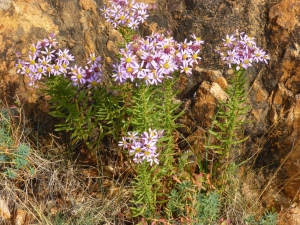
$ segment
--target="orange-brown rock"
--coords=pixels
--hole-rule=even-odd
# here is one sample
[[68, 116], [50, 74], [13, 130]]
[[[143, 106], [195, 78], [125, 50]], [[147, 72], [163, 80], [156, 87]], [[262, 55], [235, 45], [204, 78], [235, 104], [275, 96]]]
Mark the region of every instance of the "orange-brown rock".
[[[253, 122], [244, 129], [250, 137], [248, 146], [254, 146], [253, 140], [263, 137], [268, 137], [262, 146], [254, 166], [261, 168], [267, 168], [270, 173], [276, 171], [283, 159], [295, 145], [300, 138], [300, 104], [299, 100], [300, 90], [300, 25], [299, 17], [300, 11], [300, 0], [242, 0], [236, 1], [224, 0], [204, 1], [182, 0], [166, 1], [148, 0], [144, 2], [156, 3], [156, 9], [145, 24], [138, 32], [144, 35], [149, 35], [153, 31], [172, 31], [174, 37], [177, 41], [182, 41], [194, 33], [205, 41], [201, 54], [202, 59], [192, 75], [183, 79], [182, 92], [180, 96], [187, 104], [183, 106], [189, 114], [185, 120], [191, 132], [201, 129], [207, 130], [216, 111], [218, 93], [222, 92], [227, 86], [226, 79], [230, 77], [227, 66], [223, 64], [214, 49], [226, 35], [233, 33], [237, 29], [255, 37], [259, 46], [267, 50], [272, 58], [267, 66], [257, 65], [248, 70], [247, 75], [251, 86], [249, 96], [252, 108], [249, 112], [249, 117]], [[37, 122], [41, 113], [47, 113], [47, 104], [43, 104], [40, 94], [26, 86], [26, 79], [16, 73], [14, 66], [16, 62], [15, 53], [19, 51], [26, 58], [28, 45], [46, 37], [51, 33], [56, 33], [60, 48], [69, 48], [79, 64], [84, 65], [86, 57], [92, 52], [101, 55], [105, 60], [105, 68], [109, 68], [110, 64], [116, 60], [117, 42], [121, 39], [120, 35], [101, 17], [99, 9], [104, 6], [100, 2], [108, 3], [108, 1], [74, 0], [55, 1], [51, 0], [1, 0], [0, 5], [0, 74], [1, 98], [13, 104], [14, 96], [19, 96], [26, 111], [26, 115], [32, 123]], [[295, 148], [279, 174], [278, 178], [289, 180], [282, 190], [283, 194], [292, 199], [299, 187], [296, 174], [300, 171], [297, 160], [300, 156], [300, 148]]]

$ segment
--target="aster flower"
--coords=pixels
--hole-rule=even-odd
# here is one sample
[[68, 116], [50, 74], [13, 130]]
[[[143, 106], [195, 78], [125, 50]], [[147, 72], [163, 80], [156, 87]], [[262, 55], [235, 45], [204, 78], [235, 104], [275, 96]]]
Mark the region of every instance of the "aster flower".
[[153, 164], [154, 163], [158, 165], [159, 163], [159, 161], [157, 157], [159, 156], [159, 153], [155, 154], [151, 154], [147, 159], [147, 163], [148, 161], [151, 167]]
[[57, 53], [56, 52], [57, 56], [56, 60], [58, 63], [62, 63], [65, 62], [68, 66], [69, 62], [69, 61], [73, 61], [74, 59], [74, 55], [73, 57], [70, 53], [69, 55], [69, 49], [64, 49], [63, 52], [60, 48]]
[[138, 132], [128, 132], [127, 135], [128, 133], [128, 137], [129, 141], [134, 141], [138, 139]]
[[91, 76], [87, 79], [88, 87], [89, 88], [94, 88], [94, 89], [98, 87], [102, 80], [102, 77], [96, 74], [95, 74]]
[[37, 57], [38, 56], [40, 52], [40, 48], [39, 44], [32, 44], [30, 48], [29, 54], [35, 57]]
[[40, 80], [42, 76], [43, 75], [47, 72], [46, 71], [45, 67], [40, 64], [37, 64], [35, 70], [35, 74], [34, 72], [35, 76], [35, 80]]
[[135, 141], [131, 144], [129, 152], [130, 155], [134, 155], [138, 157], [142, 156], [143, 153], [142, 148], [142, 143], [138, 141]]
[[75, 65], [73, 69], [72, 67], [72, 72], [73, 76], [72, 74], [71, 79], [73, 81], [73, 85], [76, 86], [76, 85], [80, 86], [78, 85], [83, 84], [86, 82], [86, 74], [85, 70], [81, 67], [77, 67], [77, 65]]
[[27, 66], [23, 66], [22, 69], [21, 74], [23, 74], [30, 77], [32, 73], [32, 70]]
[[230, 35], [226, 35], [226, 39], [222, 39], [224, 43], [224, 46], [232, 46], [236, 40], [236, 37], [234, 35], [228, 36]]
[[133, 161], [137, 164], [141, 164], [143, 161], [142, 157], [135, 156], [133, 159]]
[[178, 70], [178, 67], [174, 62], [172, 58], [167, 58], [162, 62], [161, 67], [159, 70], [161, 70], [160, 73], [163, 74], [170, 74], [174, 72], [176, 70]]
[[110, 7], [101, 9], [102, 13], [102, 14], [108, 23], [109, 22], [116, 28], [119, 26], [129, 27], [133, 29], [137, 28], [139, 23], [143, 23], [146, 18], [148, 17], [147, 10], [148, 5], [144, 3], [134, 3], [134, 1], [120, 0], [115, 0], [110, 2], [111, 3]]
[[148, 15], [146, 10], [139, 10], [138, 12], [138, 16], [137, 17], [138, 21], [141, 21], [139, 22], [144, 23], [146, 19], [147, 19], [149, 15]]
[[127, 141], [127, 137], [122, 137], [122, 141], [120, 141], [118, 142], [118, 146], [123, 147], [121, 148], [125, 149], [129, 148], [129, 142]]
[[236, 70], [239, 70], [241, 68], [247, 69], [252, 66], [252, 62], [263, 62], [267, 64], [269, 57], [264, 51], [257, 47], [253, 37], [250, 37], [243, 32], [239, 33], [237, 29], [235, 34], [231, 36], [227, 35], [225, 40], [223, 38], [223, 44], [216, 49], [215, 51], [221, 55], [221, 59], [231, 68], [233, 64]]
[[133, 68], [137, 68], [138, 66], [137, 59], [136, 55], [134, 55], [130, 52], [125, 52], [122, 58], [120, 60], [122, 65], [123, 63], [124, 65], [124, 67], [127, 68], [129, 67]]
[[125, 73], [124, 72], [124, 68], [122, 68], [122, 66], [118, 64], [114, 65], [113, 64], [114, 70], [113, 68], [114, 72], [112, 76], [113, 79], [114, 77], [114, 81], [121, 83], [123, 83], [127, 78]]
[[54, 56], [55, 50], [50, 49], [52, 48], [45, 47], [44, 51], [41, 51], [41, 53], [45, 55], [50, 61], [55, 58], [55, 54]]
[[68, 61], [61, 61], [63, 62], [59, 63], [60, 66], [60, 70], [61, 74], [66, 75], [67, 74], [69, 69], [70, 69], [68, 66]]
[[183, 65], [179, 68], [181, 68], [180, 72], [183, 73], [188, 74], [188, 75], [192, 74], [192, 69], [189, 65], [188, 61], [185, 61], [181, 64]]
[[139, 23], [135, 20], [130, 20], [127, 26], [130, 28], [134, 29], [134, 30], [138, 28]]
[[201, 60], [201, 57], [199, 56], [200, 50], [196, 50], [192, 55], [191, 60], [192, 65], [194, 63], [198, 65], [198, 61]]
[[46, 69], [48, 65], [49, 65], [51, 60], [49, 58], [45, 58], [45, 56], [42, 56], [42, 58], [38, 58], [38, 63]]
[[97, 61], [97, 62], [101, 63], [102, 61], [101, 57], [96, 57], [95, 53], [91, 53], [93, 54], [89, 54], [91, 55], [89, 56], [87, 64], [91, 64], [92, 62], [92, 64]]
[[26, 64], [24, 60], [18, 59], [18, 62], [15, 67], [17, 68], [17, 73], [21, 73], [21, 72], [23, 68]]
[[[180, 70], [190, 75], [194, 64], [197, 64], [199, 59], [201, 59], [198, 55], [200, 54], [201, 42], [191, 41], [185, 40], [185, 43], [177, 43], [173, 38], [158, 34], [153, 33], [153, 34], [145, 39], [138, 37], [134, 37], [133, 41], [126, 44], [125, 48], [120, 50], [120, 64], [114, 65], [115, 66], [113, 77], [115, 81], [122, 83], [129, 79], [132, 82], [143, 82], [149, 85], [156, 85], [166, 79], [172, 78], [173, 73]], [[183, 64], [185, 69], [183, 71]]]
[[55, 65], [51, 65], [51, 74], [55, 76], [62, 74], [61, 73], [61, 65], [59, 64], [53, 64]]
[[202, 37], [198, 37], [194, 34], [190, 36], [194, 39], [196, 45], [200, 45], [204, 44], [204, 41], [200, 38]]
[[48, 39], [44, 39], [45, 45], [50, 48], [55, 47], [58, 43], [57, 41], [56, 43], [56, 38], [54, 36], [56, 35], [53, 33], [51, 34], [50, 35]]
[[159, 158], [158, 160], [159, 153], [156, 152], [157, 148], [156, 144], [159, 139], [163, 134], [163, 130], [158, 131], [150, 129], [149, 130], [149, 131], [144, 132], [140, 135], [139, 136], [137, 132], [128, 132], [128, 136], [126, 137], [122, 137], [122, 141], [119, 141], [119, 142], [118, 146], [122, 147], [124, 150], [128, 150], [130, 155], [134, 156], [132, 160], [136, 163], [141, 163], [145, 161], [149, 163], [151, 167], [155, 162], [155, 164], [159, 164]]
[[36, 56], [34, 55], [29, 55], [29, 61], [28, 65], [29, 63], [29, 68], [32, 69], [36, 68], [35, 67], [36, 62], [35, 59], [36, 61]]

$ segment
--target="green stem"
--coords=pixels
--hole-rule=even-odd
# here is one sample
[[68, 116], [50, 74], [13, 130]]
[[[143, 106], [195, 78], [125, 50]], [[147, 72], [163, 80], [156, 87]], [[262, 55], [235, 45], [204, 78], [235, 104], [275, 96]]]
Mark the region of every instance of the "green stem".
[[168, 140], [166, 151], [165, 164], [168, 165], [172, 163], [173, 159], [172, 155], [172, 151], [174, 146], [174, 142], [172, 137], [173, 135], [172, 133], [176, 125], [172, 115], [173, 114], [172, 110], [173, 98], [174, 92], [172, 88], [173, 84], [173, 80], [165, 80], [164, 87], [165, 92], [164, 93], [164, 111], [165, 117], [164, 130], [165, 136], [169, 137]]
[[142, 84], [140, 88], [141, 88], [141, 99], [143, 106], [143, 110], [142, 114], [144, 118], [143, 117], [144, 125], [144, 129], [145, 131], [149, 129], [149, 126], [152, 126], [149, 124], [148, 117], [148, 105], [147, 92], [148, 86], [144, 84]]
[[237, 94], [238, 82], [239, 84], [238, 78], [238, 74], [235, 73], [234, 75], [233, 82], [233, 93], [230, 97], [230, 101], [233, 102], [230, 104], [232, 107], [230, 114], [230, 121], [228, 129], [229, 131], [228, 140], [225, 144], [225, 150], [227, 159], [229, 156], [229, 151], [231, 147], [233, 142], [234, 132], [235, 132], [234, 128], [236, 124], [237, 118], [237, 112], [238, 110], [236, 106], [238, 103]]

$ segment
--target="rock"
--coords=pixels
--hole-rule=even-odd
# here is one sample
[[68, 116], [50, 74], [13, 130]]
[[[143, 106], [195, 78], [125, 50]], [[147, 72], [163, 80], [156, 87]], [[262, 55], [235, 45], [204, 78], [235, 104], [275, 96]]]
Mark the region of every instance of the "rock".
[[293, 96], [293, 93], [287, 89], [285, 85], [283, 83], [279, 83], [278, 85], [278, 89], [275, 92], [273, 99], [273, 104], [276, 105], [282, 105], [285, 98], [289, 97]]
[[213, 84], [214, 82], [216, 83], [224, 90], [225, 90], [227, 86], [227, 82], [225, 78], [223, 76], [221, 72], [217, 70], [210, 70], [201, 68], [197, 66], [196, 66], [194, 70], [195, 76], [197, 76], [197, 78], [199, 82], [203, 81], [203, 80], [212, 82]]
[[269, 118], [272, 123], [275, 124], [278, 122], [278, 115], [275, 107], [273, 106], [272, 106], [269, 112], [269, 116], [271, 116]]
[[[198, 132], [198, 126], [205, 131], [211, 124], [211, 119], [215, 115], [217, 104], [217, 99], [225, 99], [224, 91], [227, 86], [226, 79], [233, 73], [222, 62], [214, 50], [222, 38], [238, 29], [256, 38], [258, 45], [266, 50], [271, 56], [271, 60], [267, 66], [256, 65], [247, 71], [247, 75], [253, 86], [249, 97], [253, 106], [248, 118], [256, 120], [246, 129], [251, 141], [261, 137], [270, 131], [271, 136], [261, 148], [261, 154], [255, 165], [256, 167], [269, 168], [289, 152], [300, 137], [299, 107], [300, 81], [300, 35], [300, 24], [299, 20], [300, 8], [299, 0], [274, 0], [204, 1], [181, 0], [167, 1], [146, 0], [147, 3], [156, 3], [155, 14], [150, 16], [148, 22], [138, 31], [144, 35], [149, 35], [153, 31], [172, 31], [175, 40], [182, 41], [194, 33], [205, 41], [201, 54], [202, 59], [196, 67], [192, 76], [182, 78], [180, 89], [184, 93], [179, 96], [189, 102], [187, 111], [192, 114], [185, 120], [190, 129]], [[14, 66], [16, 62], [15, 52], [20, 52], [25, 58], [29, 45], [46, 37], [51, 33], [56, 33], [60, 48], [69, 48], [75, 57], [78, 64], [85, 65], [85, 59], [90, 53], [94, 52], [104, 58], [105, 68], [115, 61], [118, 50], [117, 42], [123, 41], [119, 33], [103, 20], [100, 14], [99, 8], [103, 7], [102, 2], [108, 3], [108, 1], [78, 0], [51, 1], [47, 0], [0, 0], [0, 74], [1, 98], [13, 103], [15, 93], [19, 96], [24, 106], [26, 116], [33, 123], [39, 121], [41, 115], [36, 113], [37, 109], [47, 114], [47, 104], [40, 103], [40, 93], [33, 89], [28, 88], [26, 79], [16, 74]], [[300, 171], [298, 166], [291, 166], [298, 160], [300, 149], [296, 148], [287, 163], [289, 166], [283, 167], [284, 179], [288, 180]], [[286, 186], [284, 195], [291, 197], [299, 187], [289, 182]], [[273, 131], [275, 126], [280, 126], [278, 131]], [[269, 171], [276, 171], [272, 166]], [[255, 142], [248, 145], [253, 147]]]
[[211, 126], [211, 121], [215, 113], [215, 112], [217, 105], [217, 101], [216, 99], [210, 92], [212, 86], [209, 82], [205, 81], [203, 81], [196, 93], [195, 99], [193, 100], [194, 104], [192, 105], [191, 110], [195, 119], [200, 125], [203, 128], [207, 128]]
[[9, 9], [11, 5], [11, 0], [3, 0], [1, 1], [0, 2], [0, 9], [5, 10]]
[[11, 215], [9, 210], [7, 201], [1, 198], [0, 199], [0, 216], [5, 220], [7, 220], [11, 218]]
[[286, 210], [280, 214], [279, 218], [278, 225], [284, 225], [289, 224], [294, 225], [300, 224], [300, 207], [294, 204]]
[[80, 3], [80, 5], [83, 9], [84, 10], [91, 10], [93, 13], [97, 14], [97, 12], [96, 3], [94, 1], [90, 0], [80, 0], [79, 5]]
[[264, 102], [266, 101], [269, 96], [268, 92], [265, 90], [264, 90], [263, 86], [259, 82], [255, 80], [252, 86], [254, 92], [255, 92], [254, 94], [255, 102], [259, 103]]
[[211, 87], [209, 91], [215, 98], [222, 101], [226, 101], [228, 98], [228, 94], [222, 89], [218, 83], [214, 82], [213, 82]]
[[27, 212], [26, 211], [21, 209], [17, 209], [16, 214], [14, 221], [14, 225], [25, 225], [27, 214]]
[[300, 2], [297, 0], [281, 0], [281, 1], [270, 9], [269, 15], [271, 22], [272, 23], [285, 29], [285, 30], [292, 31], [297, 26], [299, 26], [299, 19], [297, 19], [298, 14], [299, 16], [300, 10]]
[[26, 211], [22, 209], [17, 209], [14, 221], [14, 225], [29, 225], [30, 221], [30, 216], [27, 211]]

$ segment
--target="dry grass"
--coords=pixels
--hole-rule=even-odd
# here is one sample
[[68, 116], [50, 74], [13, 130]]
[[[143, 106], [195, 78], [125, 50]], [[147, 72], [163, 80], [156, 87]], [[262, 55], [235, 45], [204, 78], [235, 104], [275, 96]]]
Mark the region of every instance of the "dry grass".
[[[267, 210], [271, 210], [273, 207], [278, 213], [278, 220], [279, 224], [288, 224], [280, 222], [287, 216], [290, 217], [295, 216], [295, 214], [291, 215], [291, 211], [300, 211], [297, 206], [295, 209], [295, 202], [298, 199], [290, 200], [282, 193], [283, 188], [290, 183], [290, 181], [295, 177], [290, 177], [289, 179], [281, 180], [280, 181], [279, 174], [294, 151], [296, 151], [300, 143], [300, 141], [293, 144], [290, 149], [280, 160], [275, 168], [270, 170], [267, 165], [260, 167], [255, 166], [258, 169], [254, 169], [254, 164], [255, 164], [259, 154], [261, 154], [267, 142], [274, 138], [278, 137], [284, 128], [284, 115], [282, 115], [277, 122], [270, 127], [261, 138], [257, 140], [257, 143], [251, 146], [251, 149], [245, 149], [239, 157], [243, 157], [244, 159], [241, 166], [239, 167], [229, 175], [228, 185], [225, 189], [225, 196], [229, 199], [224, 199], [224, 210], [227, 214], [226, 216], [232, 220], [234, 224], [244, 224], [242, 218], [248, 218], [250, 214], [257, 218], [261, 218]], [[249, 155], [245, 160], [244, 155]], [[298, 216], [294, 221], [299, 221]], [[295, 225], [299, 223], [291, 223]], [[238, 161], [240, 159], [233, 159]]]
[[[58, 144], [54, 136], [50, 136], [50, 144], [45, 148], [48, 153], [46, 156], [41, 155], [41, 151], [36, 151], [33, 143], [30, 144], [31, 150], [27, 159], [29, 163], [34, 169], [34, 173], [32, 173], [26, 168], [15, 170], [18, 175], [14, 180], [0, 173], [0, 198], [4, 200], [7, 204], [11, 214], [11, 218], [5, 220], [2, 218], [1, 224], [17, 224], [21, 225], [26, 224], [56, 225], [60, 224], [64, 225], [71, 224], [127, 224], [126, 219], [130, 218], [130, 212], [128, 206], [128, 202], [130, 198], [129, 186], [124, 185], [123, 180], [116, 179], [112, 176], [103, 176], [101, 168], [90, 166], [73, 164], [71, 159], [64, 154], [67, 150], [63, 146]], [[11, 135], [15, 144], [26, 143], [31, 143], [25, 131], [24, 118], [22, 109], [16, 108], [17, 115], [9, 114], [12, 118]], [[9, 166], [9, 164], [3, 164], [2, 169]], [[55, 155], [50, 153], [55, 151]]]
[[[0, 220], [0, 224], [17, 224], [16, 219], [23, 211], [23, 222], [18, 224], [44, 225], [109, 224], [134, 224], [129, 208], [131, 195], [131, 187], [124, 183], [130, 180], [125, 177], [117, 179], [114, 174], [105, 176], [101, 167], [75, 164], [73, 160], [68, 156], [66, 147], [60, 144], [55, 136], [49, 134], [48, 146], [42, 146], [42, 150], [37, 150], [36, 143], [31, 143], [32, 148], [28, 160], [34, 168], [34, 174], [30, 173], [26, 168], [18, 170], [18, 176], [15, 180], [0, 174], [0, 199], [4, 199], [8, 204], [11, 214], [11, 219]], [[265, 144], [282, 125], [279, 123], [271, 127], [251, 150], [252, 154], [247, 160], [250, 167], [242, 166], [229, 172], [227, 185], [224, 190], [225, 195], [227, 199], [223, 199], [223, 212], [226, 212], [225, 218], [229, 218], [236, 224], [243, 224], [243, 218], [247, 218], [250, 214], [260, 218], [266, 210], [266, 199], [279, 197], [280, 189], [274, 188], [276, 175], [293, 150], [287, 155], [278, 168], [268, 179], [264, 186], [262, 185], [265, 178], [262, 174], [263, 168], [258, 171], [253, 171], [251, 162], [255, 161]], [[11, 126], [12, 136], [15, 144], [30, 143], [28, 131], [26, 134], [24, 113], [21, 108], [14, 108], [15, 112], [10, 114], [14, 121]], [[47, 155], [42, 155], [41, 152], [47, 152]], [[270, 201], [267, 206], [273, 206]]]

